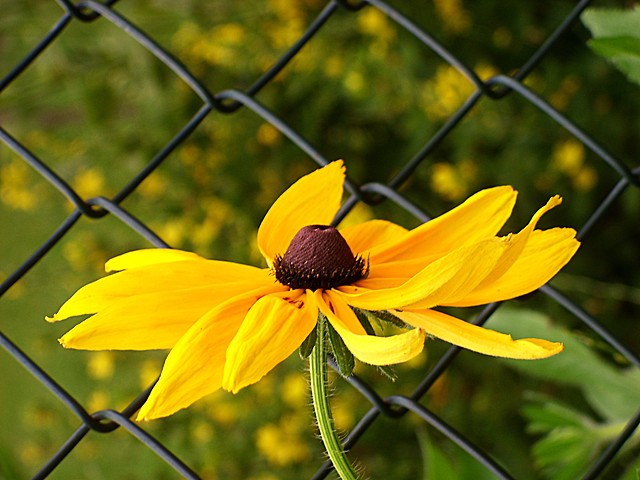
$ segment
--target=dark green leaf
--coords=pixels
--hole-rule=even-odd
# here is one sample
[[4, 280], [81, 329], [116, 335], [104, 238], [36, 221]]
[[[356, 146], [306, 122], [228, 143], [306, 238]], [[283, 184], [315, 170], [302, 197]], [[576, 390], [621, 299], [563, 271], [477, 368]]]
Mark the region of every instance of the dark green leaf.
[[304, 360], [310, 356], [313, 350], [316, 343], [317, 337], [317, 325], [316, 325], [305, 340], [304, 340], [299, 349], [299, 353], [300, 357]]
[[326, 327], [333, 354], [339, 369], [341, 375], [348, 378], [352, 373], [355, 366], [355, 360], [353, 355], [349, 349], [347, 348], [339, 334], [335, 330], [327, 320]]
[[364, 329], [368, 335], [375, 335], [375, 332], [370, 322], [369, 317], [366, 311], [355, 307], [351, 307]]

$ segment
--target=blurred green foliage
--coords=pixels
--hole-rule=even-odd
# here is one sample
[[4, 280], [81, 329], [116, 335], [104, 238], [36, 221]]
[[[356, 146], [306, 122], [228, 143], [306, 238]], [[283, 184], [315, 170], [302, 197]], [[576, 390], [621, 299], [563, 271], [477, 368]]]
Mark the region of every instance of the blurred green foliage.
[[582, 20], [590, 30], [594, 38], [587, 44], [597, 53], [608, 59], [628, 77], [633, 82], [640, 84], [640, 8], [636, 7], [632, 9], [588, 9], [582, 16]]
[[[200, 108], [200, 100], [176, 76], [117, 27], [102, 19], [92, 23], [74, 22], [0, 97], [0, 124], [60, 174], [84, 197], [115, 195]], [[412, 157], [474, 90], [468, 80], [375, 9], [338, 13], [257, 99], [303, 135], [328, 159], [345, 158], [350, 177], [358, 183], [388, 180]], [[572, 317], [538, 295], [512, 304], [545, 312], [564, 328], [568, 350], [559, 357], [569, 364], [545, 371], [546, 364], [506, 363], [464, 352], [425, 397], [426, 405], [501, 461], [520, 480], [584, 468], [584, 461], [602, 446], [601, 426], [619, 421], [636, 393], [616, 356], [583, 331]], [[245, 108], [231, 115], [213, 113], [122, 205], [150, 226], [169, 244], [211, 257], [249, 263], [261, 262], [253, 238], [263, 214], [282, 190], [314, 165], [273, 127]], [[486, 98], [435, 150], [401, 189], [404, 195], [433, 214], [440, 214], [482, 187], [512, 183], [521, 195], [508, 230], [520, 228], [551, 194], [560, 193], [566, 201], [544, 221], [554, 225], [581, 226], [618, 179], [601, 160], [521, 98], [513, 95], [497, 103]], [[123, 407], [159, 374], [165, 352], [64, 352], [55, 341], [72, 323], [49, 325], [43, 321], [77, 288], [100, 275], [108, 257], [149, 244], [111, 217], [98, 221], [84, 219], [33, 270], [0, 300], [0, 328], [91, 410]], [[247, 478], [263, 480], [310, 477], [324, 458], [312, 424], [303, 363], [295, 356], [254, 387], [233, 395], [221, 392], [172, 417], [144, 425], [205, 478]], [[122, 0], [115, 8], [173, 53], [212, 91], [246, 88], [295, 41], [325, 4], [319, 0], [136, 2]], [[400, 0], [390, 2], [485, 78], [498, 73], [509, 74], [522, 65], [574, 6], [574, 2], [523, 2], [508, 6], [498, 0], [413, 2]], [[637, 159], [640, 100], [635, 86], [587, 48], [588, 31], [578, 24], [564, 36], [525, 83], [630, 166]], [[640, 310], [638, 253], [640, 194], [629, 190], [615, 204], [556, 283], [637, 352], [640, 348], [637, 320]], [[0, 465], [2, 478], [29, 478], [80, 423], [5, 353], [0, 353]], [[0, 147], [0, 220], [5, 227], [0, 235], [0, 278], [10, 275], [71, 212], [71, 204], [6, 147]], [[436, 478], [444, 472], [480, 479], [476, 462], [409, 414], [401, 421], [379, 420], [352, 451], [374, 478]], [[110, 435], [90, 434], [50, 478], [176, 478], [160, 460], [122, 431]], [[62, 14], [55, 2], [4, 2], [0, 19], [0, 75], [5, 75], [46, 33]], [[360, 364], [355, 370], [384, 394], [408, 394], [446, 347], [435, 340], [413, 364], [399, 367], [396, 383]], [[367, 409], [367, 404], [336, 379], [333, 402], [339, 427], [348, 430]], [[417, 221], [388, 202], [374, 207], [357, 207], [351, 219], [388, 218], [410, 227]], [[577, 380], [571, 364], [587, 358], [596, 373], [588, 372], [590, 388]], [[504, 318], [504, 330], [538, 321], [527, 313]], [[569, 466], [550, 456], [563, 448], [576, 452]], [[569, 432], [564, 448], [556, 432]], [[469, 319], [473, 310], [457, 312]]]

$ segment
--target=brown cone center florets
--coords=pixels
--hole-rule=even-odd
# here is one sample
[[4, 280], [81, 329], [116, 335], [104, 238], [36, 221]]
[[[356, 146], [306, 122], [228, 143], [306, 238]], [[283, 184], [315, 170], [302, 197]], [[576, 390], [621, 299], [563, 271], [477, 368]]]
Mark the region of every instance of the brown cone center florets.
[[359, 255], [355, 257], [346, 241], [335, 227], [323, 225], [311, 225], [302, 228], [295, 236], [291, 242], [284, 256], [276, 256], [273, 263], [276, 279], [281, 283], [295, 289], [301, 288], [314, 290], [321, 289], [328, 289], [352, 283], [365, 277], [367, 272], [365, 261]]

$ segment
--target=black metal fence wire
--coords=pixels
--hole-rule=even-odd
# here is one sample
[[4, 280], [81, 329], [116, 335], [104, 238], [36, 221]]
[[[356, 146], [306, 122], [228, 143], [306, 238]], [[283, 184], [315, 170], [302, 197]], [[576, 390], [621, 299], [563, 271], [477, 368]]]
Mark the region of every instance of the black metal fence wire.
[[[385, 2], [377, 0], [354, 2], [330, 0], [298, 41], [267, 71], [246, 90], [229, 89], [213, 93], [174, 56], [115, 9], [116, 0], [106, 2], [57, 0], [63, 11], [61, 18], [51, 30], [0, 82], [0, 93], [30, 67], [40, 54], [60, 38], [72, 22], [108, 21], [126, 33], [168, 67], [198, 95], [202, 102], [201, 108], [125, 187], [112, 197], [83, 198], [56, 171], [0, 125], [0, 140], [75, 204], [75, 209], [49, 239], [4, 280], [0, 288], [0, 297], [6, 293], [68, 233], [82, 216], [97, 218], [112, 215], [157, 247], [169, 247], [159, 236], [120, 205], [199, 125], [211, 113], [231, 114], [241, 109], [248, 109], [276, 128], [320, 166], [329, 161], [289, 125], [262, 105], [254, 96], [268, 84], [332, 18], [339, 9], [356, 12], [365, 7], [378, 9], [473, 82], [475, 91], [455, 114], [428, 140], [414, 157], [407, 160], [396, 176], [386, 183], [370, 183], [358, 186], [348, 180], [347, 185], [350, 196], [339, 213], [337, 221], [348, 213], [358, 202], [392, 201], [422, 221], [429, 220], [426, 215], [398, 192], [399, 188], [445, 137], [449, 135], [482, 98], [498, 101], [508, 96], [518, 95], [543, 112], [560, 127], [566, 130], [611, 168], [619, 177], [618, 182], [581, 228], [578, 236], [582, 240], [611, 208], [615, 201], [631, 189], [640, 187], [640, 168], [630, 168], [600, 145], [578, 126], [523, 84], [523, 80], [538, 67], [566, 31], [575, 24], [582, 11], [593, 2], [581, 0], [524, 64], [512, 76], [498, 75], [483, 82], [476, 72], [426, 32]], [[122, 411], [108, 410], [90, 412], [48, 374], [45, 367], [37, 364], [1, 331], [0, 344], [12, 358], [31, 373], [78, 417], [82, 423], [50, 460], [37, 471], [33, 478], [45, 478], [64, 460], [91, 430], [108, 433], [122, 427], [154, 452], [170, 467], [186, 478], [198, 479], [198, 474], [130, 418], [144, 402], [152, 386], [146, 389]], [[452, 346], [427, 374], [411, 395], [382, 398], [371, 385], [354, 376], [348, 382], [362, 394], [363, 401], [371, 402], [371, 407], [344, 440], [345, 448], [351, 448], [380, 415], [396, 419], [410, 411], [453, 441], [499, 478], [508, 479], [513, 477], [494, 459], [422, 404], [420, 400], [455, 359], [460, 349]], [[640, 358], [621, 341], [613, 337], [601, 323], [553, 287], [546, 285], [540, 290], [567, 310], [636, 368], [640, 368]], [[598, 479], [640, 424], [640, 408], [619, 434], [591, 465], [583, 479]], [[477, 317], [474, 322], [481, 325], [499, 308], [500, 304], [490, 304]], [[332, 469], [328, 462], [319, 468], [313, 479], [325, 478]]]

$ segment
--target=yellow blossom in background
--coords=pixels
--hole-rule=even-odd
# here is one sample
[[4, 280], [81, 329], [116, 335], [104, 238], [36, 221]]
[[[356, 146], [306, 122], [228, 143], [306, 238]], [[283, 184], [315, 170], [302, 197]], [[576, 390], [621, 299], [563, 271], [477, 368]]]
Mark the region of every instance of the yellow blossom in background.
[[102, 380], [112, 377], [115, 369], [114, 353], [110, 351], [100, 351], [91, 353], [87, 364], [87, 371], [92, 378]]
[[272, 147], [278, 145], [282, 139], [282, 135], [279, 130], [269, 123], [262, 123], [258, 129], [257, 136], [257, 141], [262, 145]]
[[99, 170], [95, 168], [89, 168], [82, 171], [76, 175], [72, 182], [75, 190], [81, 197], [85, 199], [101, 195], [105, 195], [105, 179], [103, 173]]
[[109, 392], [104, 390], [97, 390], [92, 392], [87, 403], [87, 407], [88, 411], [93, 412], [106, 409], [110, 407], [111, 400]]
[[191, 220], [182, 216], [168, 219], [159, 224], [153, 224], [152, 226], [154, 231], [166, 242], [171, 245], [182, 245], [189, 233], [192, 224]]
[[440, 195], [444, 199], [452, 201], [458, 201], [468, 195], [471, 184], [475, 177], [477, 172], [477, 167], [475, 163], [469, 160], [464, 160], [455, 165], [443, 162], [435, 163], [431, 169], [431, 179], [430, 186], [432, 190]]
[[256, 436], [256, 444], [258, 449], [267, 460], [270, 463], [277, 466], [284, 466], [305, 461], [310, 458], [310, 449], [302, 439], [308, 435], [310, 428], [309, 422], [304, 418], [297, 416], [285, 416], [276, 424], [267, 424], [258, 429]]
[[385, 14], [379, 10], [374, 8], [366, 8], [361, 11], [357, 18], [358, 29], [363, 33], [381, 40], [386, 44], [392, 42], [396, 37], [396, 32], [391, 23]]
[[300, 4], [297, 2], [292, 2], [288, 0], [267, 0], [267, 4], [276, 17], [278, 22], [270, 23], [265, 25], [265, 31], [269, 36], [274, 47], [278, 49], [284, 49], [289, 47], [295, 43], [303, 33], [306, 27], [306, 20]]
[[210, 251], [212, 242], [217, 237], [222, 225], [229, 221], [232, 214], [232, 209], [229, 204], [215, 197], [209, 197], [202, 201], [202, 208], [205, 213], [205, 218], [199, 223], [188, 230], [190, 239], [197, 250], [207, 253]]
[[35, 189], [33, 181], [30, 176], [32, 173], [29, 166], [23, 161], [18, 159], [11, 159], [8, 163], [0, 165], [0, 200], [12, 209], [26, 211], [31, 211], [37, 206], [39, 199]]
[[586, 155], [585, 148], [582, 143], [572, 138], [555, 145], [552, 156], [553, 166], [558, 170], [570, 178], [574, 187], [579, 190], [583, 191], [587, 191], [594, 187], [597, 181], [597, 172], [591, 167], [584, 164]]
[[585, 156], [584, 146], [578, 141], [574, 139], [570, 139], [555, 146], [552, 157], [555, 166], [561, 171], [570, 176], [576, 175], [582, 167]]
[[101, 263], [100, 259], [104, 257], [104, 252], [99, 243], [99, 241], [93, 232], [85, 231], [79, 233], [71, 239], [62, 245], [62, 254], [66, 262], [77, 272], [85, 272], [98, 269], [96, 268]]
[[342, 396], [337, 396], [332, 399], [332, 410], [333, 418], [337, 430], [343, 432], [351, 430], [356, 422], [356, 410], [354, 403], [354, 399], [359, 403], [359, 398], [349, 395], [340, 395]]
[[199, 421], [190, 429], [190, 433], [195, 442], [199, 444], [205, 444], [210, 443], [214, 436], [214, 429], [209, 421]]
[[471, 17], [469, 13], [464, 7], [462, 0], [434, 0], [434, 5], [438, 16], [442, 22], [445, 30], [454, 33], [461, 33], [469, 29], [471, 25]]
[[148, 359], [143, 361], [139, 369], [138, 375], [139, 379], [139, 384], [142, 389], [146, 388], [158, 377], [158, 373], [160, 370], [160, 365], [158, 361], [153, 359]]
[[291, 373], [286, 376], [282, 383], [281, 390], [281, 396], [284, 402], [290, 407], [295, 408], [308, 405], [309, 393], [309, 388], [307, 380], [296, 372], [297, 373]]
[[[194, 253], [168, 249], [151, 249], [129, 252], [107, 262], [106, 270], [119, 272], [82, 287], [48, 321], [59, 321], [76, 315], [93, 314], [59, 339], [63, 347], [93, 350], [113, 349], [126, 350], [170, 349], [159, 379], [137, 417], [146, 420], [169, 415], [222, 388], [235, 393], [259, 380], [293, 353], [313, 332], [321, 314], [350, 353], [362, 362], [374, 365], [391, 365], [408, 361], [422, 351], [426, 334], [480, 353], [516, 359], [539, 359], [560, 353], [562, 344], [534, 338], [514, 340], [508, 335], [479, 327], [436, 310], [435, 306], [473, 306], [513, 298], [533, 291], [551, 279], [568, 262], [579, 246], [572, 228], [535, 229], [542, 215], [562, 202], [559, 196], [552, 197], [520, 232], [499, 237], [498, 232], [510, 216], [518, 194], [509, 186], [490, 188], [477, 193], [451, 211], [411, 230], [383, 220], [372, 220], [340, 230], [330, 225], [342, 201], [345, 169], [342, 161], [336, 161], [301, 178], [279, 197], [266, 214], [258, 230], [257, 241], [268, 267], [264, 268], [206, 259]], [[373, 329], [377, 321], [403, 324], [406, 329], [386, 337]], [[259, 393], [266, 388], [273, 399], [273, 381], [268, 378], [255, 389]], [[378, 320], [371, 324], [369, 315]]]
[[333, 55], [328, 57], [325, 61], [324, 66], [324, 73], [327, 77], [334, 78], [338, 77], [341, 75], [344, 68], [344, 60], [341, 56]]
[[550, 95], [549, 100], [552, 106], [559, 110], [564, 110], [573, 96], [578, 92], [582, 84], [580, 79], [574, 75], [567, 75], [560, 83], [559, 87]]
[[[458, 110], [469, 97], [476, 89], [475, 85], [464, 75], [453, 67], [447, 64], [438, 67], [433, 78], [426, 81], [423, 86], [421, 93], [421, 100], [420, 104], [430, 118], [437, 119], [445, 119], [449, 117]], [[476, 73], [481, 79], [485, 80], [496, 74], [495, 68], [485, 65], [479, 65], [476, 69]]]
[[136, 190], [136, 192], [148, 200], [153, 200], [161, 198], [165, 195], [170, 183], [168, 179], [160, 172], [156, 170], [153, 174], [147, 177], [139, 186]]
[[343, 80], [343, 83], [345, 87], [351, 94], [356, 95], [362, 94], [364, 90], [366, 84], [365, 80], [363, 76], [359, 71], [352, 70], [347, 72]]

